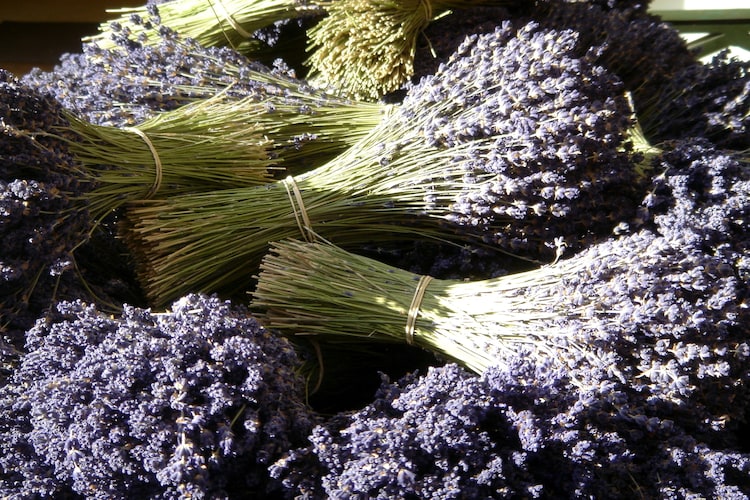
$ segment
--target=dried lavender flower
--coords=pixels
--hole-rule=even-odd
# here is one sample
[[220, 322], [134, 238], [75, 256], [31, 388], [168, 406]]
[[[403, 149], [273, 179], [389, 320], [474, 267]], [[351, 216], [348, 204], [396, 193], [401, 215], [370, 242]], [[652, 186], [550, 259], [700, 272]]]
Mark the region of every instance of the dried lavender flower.
[[372, 403], [356, 412], [338, 415], [313, 429], [308, 446], [294, 450], [270, 469], [290, 490], [292, 494], [312, 498], [439, 498], [462, 499], [485, 498], [711, 498], [746, 498], [750, 467], [750, 456], [734, 442], [705, 441], [693, 435], [695, 424], [690, 417], [690, 405], [682, 408], [652, 402], [626, 386], [615, 384], [578, 388], [570, 386], [567, 374], [552, 363], [536, 362], [520, 353], [503, 366], [492, 367], [481, 377], [470, 374], [453, 364], [429, 369], [425, 374], [413, 373], [393, 383], [385, 378]]
[[489, 33], [495, 30], [498, 24], [515, 16], [508, 7], [501, 6], [466, 5], [461, 8], [452, 10], [437, 17], [426, 26], [416, 41], [414, 60], [414, 72], [409, 81], [417, 83], [422, 77], [433, 74], [437, 71], [441, 63], [445, 63], [461, 44], [467, 36]]
[[639, 112], [684, 68], [695, 63], [697, 54], [690, 49], [675, 27], [647, 11], [644, 7], [648, 2], [622, 2], [610, 8], [611, 1], [587, 1], [545, 0], [535, 4], [529, 9], [528, 16], [548, 27], [559, 29], [570, 29], [578, 32], [583, 46], [602, 47], [599, 63], [621, 79], [626, 89], [631, 92], [635, 110]]
[[0, 390], [0, 492], [17, 496], [56, 496], [70, 490], [86, 498], [104, 498], [142, 496], [153, 498], [222, 498], [274, 488], [263, 469], [291, 447], [301, 445], [313, 422], [304, 402], [304, 381], [297, 372], [300, 363], [293, 347], [284, 339], [259, 326], [244, 309], [208, 296], [189, 295], [175, 302], [167, 312], [157, 313], [127, 306], [120, 317], [104, 315], [95, 307], [78, 301], [60, 303], [57, 315], [41, 320], [28, 332], [27, 352], [7, 385]]
[[710, 140], [721, 149], [747, 150], [750, 145], [750, 63], [736, 58], [729, 59], [728, 51], [722, 51], [707, 63], [697, 61], [680, 69], [671, 79], [659, 88], [659, 92], [643, 100], [639, 112], [639, 119], [646, 135], [654, 142], [700, 137]]
[[103, 49], [92, 43], [84, 43], [80, 54], [65, 54], [51, 71], [46, 72], [36, 68], [23, 76], [24, 83], [52, 94], [70, 111], [82, 118], [99, 125], [132, 126], [154, 116], [157, 112], [171, 110], [188, 103], [213, 96], [220, 92], [238, 98], [254, 96], [259, 101], [269, 95], [283, 94], [286, 82], [298, 86], [303, 83], [293, 77], [293, 72], [281, 63], [272, 67], [250, 60], [235, 50], [221, 47], [204, 47], [192, 39], [180, 36], [170, 30], [153, 27], [148, 30], [154, 38], [154, 44], [147, 44], [130, 35], [123, 35], [112, 48]]
[[61, 274], [72, 266], [72, 253], [74, 248], [86, 241], [90, 225], [86, 207], [79, 207], [76, 201], [87, 188], [77, 175], [75, 162], [64, 140], [47, 135], [58, 127], [66, 125], [62, 107], [52, 96], [38, 92], [20, 82], [8, 72], [0, 70], [0, 240], [0, 332], [5, 338], [0, 342], [19, 348], [23, 345], [23, 333], [51, 303]]
[[124, 8], [113, 11], [121, 14], [119, 18], [100, 24], [99, 34], [83, 39], [89, 42], [93, 42], [103, 48], [111, 48], [122, 33], [135, 35], [146, 43], [154, 43], [153, 33], [149, 31], [153, 24], [167, 28], [180, 34], [194, 39], [202, 45], [210, 47], [219, 46], [245, 47], [251, 50], [256, 49], [264, 39], [255, 37], [256, 31], [273, 27], [276, 22], [297, 18], [317, 16], [322, 13], [321, 7], [314, 2], [295, 0], [254, 0], [250, 1], [232, 0], [172, 0], [160, 2], [149, 1], [141, 7]]

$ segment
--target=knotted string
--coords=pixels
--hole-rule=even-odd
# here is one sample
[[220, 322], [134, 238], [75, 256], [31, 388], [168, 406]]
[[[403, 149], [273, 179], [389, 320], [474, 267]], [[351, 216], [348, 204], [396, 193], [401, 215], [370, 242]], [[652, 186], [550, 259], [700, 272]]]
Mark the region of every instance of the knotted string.
[[157, 193], [161, 186], [163, 174], [162, 169], [162, 164], [159, 156], [153, 144], [145, 133], [140, 129], [133, 127], [124, 127], [123, 129], [138, 135], [147, 145], [153, 157], [155, 168], [155, 178], [154, 182], [146, 195], [144, 199], [149, 199]]
[[306, 242], [311, 243], [315, 241], [315, 235], [311, 228], [312, 226], [304, 205], [301, 193], [292, 175], [290, 175], [283, 180], [283, 183], [286, 189], [292, 206], [295, 219], [302, 234], [303, 238]]
[[413, 345], [413, 340], [416, 321], [419, 310], [428, 285], [432, 278], [426, 275], [420, 276], [420, 278], [410, 305], [407, 317], [407, 323], [405, 328], [406, 340], [407, 344]]

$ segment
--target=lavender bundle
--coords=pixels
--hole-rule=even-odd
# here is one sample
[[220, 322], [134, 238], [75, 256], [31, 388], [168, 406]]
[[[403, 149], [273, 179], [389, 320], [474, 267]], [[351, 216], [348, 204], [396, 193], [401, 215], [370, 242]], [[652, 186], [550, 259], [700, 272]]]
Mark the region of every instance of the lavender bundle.
[[[308, 104], [297, 99], [271, 95], [260, 101], [256, 95], [237, 100], [221, 94], [216, 97], [192, 103], [157, 115], [134, 127], [113, 127], [96, 125], [69, 115], [70, 126], [64, 131], [74, 133], [76, 137], [69, 147], [95, 186], [86, 196], [93, 216], [98, 218], [127, 203], [159, 196], [231, 187], [256, 185], [271, 181], [273, 172], [285, 167], [303, 169], [319, 164], [354, 141], [380, 119], [382, 107], [366, 105], [362, 107], [348, 101], [322, 96], [318, 99], [308, 96]], [[370, 122], [361, 117], [370, 111]]]
[[350, 96], [363, 99], [376, 99], [389, 92], [399, 89], [413, 74], [417, 38], [435, 17], [452, 9], [478, 5], [510, 5], [513, 0], [476, 0], [472, 2], [461, 2], [453, 0], [411, 0], [399, 2], [376, 0], [341, 0], [334, 2], [323, 0], [281, 0], [241, 2], [237, 0], [173, 0], [157, 6], [153, 4], [138, 8], [121, 10], [123, 15], [118, 21], [100, 26], [100, 35], [86, 39], [106, 48], [114, 44], [108, 40], [107, 33], [115, 40], [122, 31], [140, 33], [145, 43], [152, 43], [153, 34], [144, 29], [143, 19], [149, 15], [159, 24], [208, 46], [226, 45], [237, 46], [242, 42], [254, 39], [256, 30], [270, 26], [275, 22], [303, 17], [320, 16], [319, 20], [308, 31], [308, 52], [312, 53], [307, 62], [318, 85], [335, 88]]
[[311, 69], [311, 78], [325, 85], [340, 89], [344, 94], [365, 99], [376, 99], [389, 92], [397, 90], [413, 75], [417, 38], [435, 17], [452, 9], [457, 9], [486, 4], [501, 5], [511, 4], [512, 0], [496, 1], [410, 0], [395, 2], [379, 0], [344, 0], [331, 3], [325, 6], [326, 15], [308, 31], [310, 56], [307, 62]]
[[399, 342], [419, 346], [459, 361], [472, 370], [480, 373], [502, 359], [502, 354], [511, 352], [513, 343], [533, 343], [553, 347], [552, 332], [542, 327], [562, 316], [573, 317], [578, 308], [562, 311], [560, 305], [559, 286], [567, 277], [577, 275], [587, 269], [584, 259], [567, 260], [536, 270], [472, 282], [460, 280], [440, 280], [402, 270], [329, 244], [287, 240], [272, 244], [260, 267], [257, 285], [253, 293], [252, 307], [260, 320], [270, 327], [290, 335], [323, 335], [344, 340], [357, 338], [375, 342]]
[[619, 77], [632, 96], [637, 113], [666, 85], [684, 68], [695, 63], [696, 55], [674, 27], [657, 16], [650, 14], [647, 9], [647, 2], [627, 1], [620, 2], [602, 1], [571, 2], [564, 0], [543, 0], [530, 7], [529, 16], [549, 28], [578, 30], [585, 45], [603, 47], [599, 63]]
[[729, 58], [725, 51], [718, 54], [708, 64], [698, 61], [684, 67], [648, 99], [643, 100], [639, 113], [639, 119], [647, 136], [657, 141], [672, 140], [689, 137], [703, 137], [710, 140], [719, 147], [727, 149], [744, 150], [750, 148], [750, 68], [750, 62]]
[[251, 306], [265, 326], [289, 335], [320, 336], [329, 340], [406, 343], [418, 346], [448, 357], [479, 373], [513, 356], [523, 344], [537, 357], [553, 359], [565, 366], [574, 385], [590, 384], [592, 379], [625, 381], [668, 399], [697, 398], [719, 421], [741, 391], [743, 402], [735, 401], [734, 417], [740, 417], [750, 400], [745, 385], [750, 379], [747, 311], [742, 311], [742, 301], [748, 298], [748, 285], [737, 277], [725, 256], [702, 254], [676, 245], [685, 245], [645, 230], [629, 236], [605, 241], [573, 257], [533, 270], [479, 281], [441, 280], [414, 274], [327, 244], [292, 241], [276, 242], [262, 264]]
[[62, 130], [75, 133], [75, 138], [68, 145], [84, 172], [84, 178], [94, 186], [84, 195], [93, 218], [100, 219], [126, 203], [163, 195], [164, 192], [176, 193], [219, 188], [228, 185], [254, 185], [270, 181], [274, 160], [269, 156], [274, 142], [265, 136], [263, 127], [248, 120], [251, 108], [258, 108], [258, 103], [224, 102], [222, 98], [216, 98], [160, 114], [134, 127], [113, 127], [96, 125], [68, 114], [69, 125]]
[[127, 237], [141, 267], [142, 283], [156, 303], [167, 299], [180, 288], [210, 291], [243, 290], [271, 241], [300, 236], [313, 240], [317, 234], [343, 247], [355, 247], [369, 241], [428, 239], [470, 242], [540, 259], [553, 259], [564, 245], [573, 248], [598, 234], [609, 233], [617, 223], [636, 209], [639, 173], [625, 137], [633, 124], [628, 112], [629, 107], [618, 81], [590, 61], [590, 53], [578, 46], [573, 31], [542, 31], [534, 22], [517, 30], [507, 23], [490, 34], [470, 38], [440, 71], [411, 88], [403, 103], [353, 147], [315, 170], [264, 186], [199, 193], [152, 201], [129, 210]]
[[255, 32], [289, 19], [314, 16], [322, 14], [320, 3], [295, 0], [181, 0], [158, 1], [150, 0], [145, 6], [119, 9], [110, 11], [121, 14], [118, 19], [101, 24], [99, 28], [100, 33], [83, 40], [93, 42], [103, 48], [111, 48], [114, 44], [113, 39], [124, 31], [142, 35], [146, 43], [153, 43], [153, 33], [143, 29], [143, 19], [148, 18], [160, 25], [194, 39], [203, 46], [239, 46], [248, 42], [261, 41], [255, 37]]
[[92, 43], [84, 44], [80, 54], [66, 54], [52, 71], [44, 72], [37, 68], [23, 77], [24, 83], [54, 95], [70, 110], [94, 123], [102, 125], [130, 126], [144, 121], [160, 111], [172, 110], [180, 106], [224, 92], [228, 96], [239, 98], [255, 97], [259, 102], [271, 95], [295, 99], [314, 108], [316, 100], [333, 97], [314, 89], [304, 81], [295, 77], [295, 72], [277, 58], [271, 66], [249, 59], [237, 51], [227, 47], [204, 47], [192, 39], [180, 36], [171, 30], [150, 25], [148, 21], [142, 20], [140, 26], [154, 38], [150, 45], [130, 33], [115, 37], [116, 47], [103, 49]]

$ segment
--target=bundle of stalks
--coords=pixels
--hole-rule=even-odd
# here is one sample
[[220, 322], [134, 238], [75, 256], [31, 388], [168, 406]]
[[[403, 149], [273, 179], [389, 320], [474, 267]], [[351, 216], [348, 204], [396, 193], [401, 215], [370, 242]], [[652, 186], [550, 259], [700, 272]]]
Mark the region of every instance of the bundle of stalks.
[[417, 40], [424, 30], [435, 18], [448, 13], [450, 9], [459, 9], [481, 5], [494, 5], [501, 6], [511, 4], [512, 0], [477, 0], [471, 1], [427, 0], [386, 1], [382, 0], [338, 0], [325, 6], [326, 16], [308, 30], [308, 50], [311, 54], [306, 63], [310, 66], [310, 78], [322, 85], [334, 87], [351, 96], [364, 99], [376, 99], [403, 86], [414, 73], [414, 61]]
[[[377, 124], [392, 106], [381, 101], [373, 102], [349, 98], [333, 91], [314, 87], [308, 81], [294, 77], [294, 71], [286, 67], [269, 67], [227, 49], [223, 51], [211, 50], [197, 45], [194, 41], [180, 37], [168, 36], [156, 50], [163, 50], [165, 57], [174, 52], [179, 53], [181, 58], [192, 61], [190, 68], [182, 68], [174, 77], [158, 76], [143, 76], [143, 70], [135, 64], [130, 75], [121, 75], [120, 80], [131, 78], [133, 84], [158, 91], [167, 88], [169, 101], [178, 106], [209, 98], [220, 93], [236, 98], [262, 102], [274, 100], [268, 107], [268, 112], [254, 118], [274, 123], [288, 131], [286, 135], [294, 137], [320, 138], [328, 144], [337, 143], [350, 146]], [[117, 106], [128, 107], [129, 103], [118, 101]], [[285, 123], [292, 117], [298, 119], [293, 123]], [[174, 82], [176, 76], [180, 82]]]
[[[563, 260], [531, 270], [477, 281], [435, 279], [403, 270], [326, 243], [309, 243], [293, 240], [274, 243], [261, 265], [250, 308], [265, 326], [284, 334], [347, 344], [383, 342], [415, 345], [457, 362], [478, 373], [502, 364], [521, 353], [558, 364], [574, 384], [602, 380], [618, 380], [673, 401], [694, 400], [711, 407], [736, 390], [732, 380], [747, 373], [747, 358], [736, 353], [747, 339], [746, 309], [741, 306], [748, 284], [734, 275], [734, 257], [703, 245], [703, 241], [684, 234], [703, 230], [693, 225], [700, 217], [673, 222], [678, 231], [659, 226], [659, 232], [645, 229], [623, 237], [607, 239]], [[712, 207], [725, 213], [730, 209], [722, 201], [711, 200]]]
[[255, 31], [271, 26], [276, 22], [308, 16], [320, 15], [323, 11], [317, 4], [295, 0], [170, 0], [162, 3], [151, 2], [141, 7], [114, 9], [107, 11], [121, 15], [117, 19], [108, 21], [100, 25], [98, 34], [83, 39], [87, 42], [93, 42], [103, 48], [113, 48], [117, 44], [111, 39], [122, 31], [129, 31], [144, 36], [146, 43], [155, 43], [156, 37], [143, 24], [142, 19], [151, 19], [176, 32], [194, 39], [204, 46], [242, 46], [257, 47], [259, 41], [255, 37]]
[[[610, 233], [619, 222], [632, 215], [641, 199], [642, 175], [628, 151], [627, 133], [633, 126], [625, 96], [607, 74], [583, 60], [573, 59], [578, 53], [572, 33], [540, 32], [535, 24], [517, 30], [507, 24], [493, 33], [470, 39], [440, 71], [411, 88], [403, 102], [356, 144], [320, 167], [269, 184], [178, 196], [145, 202], [128, 210], [125, 236], [139, 263], [141, 283], [152, 301], [162, 305], [187, 290], [232, 293], [246, 291], [252, 275], [271, 242], [301, 236], [312, 241], [320, 236], [348, 249], [378, 242], [428, 239], [472, 246], [482, 245], [541, 261], [551, 261], [564, 247], [575, 248], [591, 238]], [[550, 90], [539, 94], [536, 83], [518, 78], [516, 72], [527, 72], [535, 57], [551, 58], [555, 50], [561, 52], [559, 66], [544, 61], [550, 76], [538, 69], [538, 76]], [[552, 78], [562, 79], [556, 91]]]
[[381, 148], [386, 137], [393, 137], [392, 120], [387, 120], [354, 146], [324, 165], [313, 170], [264, 185], [174, 196], [159, 200], [147, 200], [127, 210], [124, 236], [138, 263], [140, 280], [151, 301], [158, 305], [167, 302], [182, 289], [206, 290], [228, 293], [245, 292], [252, 274], [268, 248], [268, 242], [288, 238], [301, 237], [313, 240], [320, 235], [349, 248], [373, 241], [402, 240], [429, 238], [440, 240], [460, 239], [443, 226], [445, 207], [467, 184], [463, 181], [460, 163], [452, 172], [449, 168], [454, 151], [448, 153], [421, 148], [413, 131], [390, 145], [392, 149], [403, 148], [405, 154], [400, 166], [388, 167], [379, 161], [390, 153]]
[[85, 195], [93, 216], [98, 219], [127, 203], [153, 198], [232, 187], [251, 186], [273, 181], [273, 173], [287, 168], [292, 171], [314, 167], [347, 147], [382, 118], [382, 107], [367, 105], [363, 107], [345, 100], [308, 100], [308, 104], [282, 96], [269, 96], [261, 101], [257, 95], [242, 99], [231, 98], [222, 93], [212, 98], [198, 101], [157, 115], [133, 127], [117, 127], [97, 125], [68, 114], [70, 124], [66, 129], [75, 133], [76, 139], [70, 143], [70, 149], [80, 164], [85, 176], [96, 186]]
[[479, 373], [498, 362], [503, 352], [509, 353], [512, 343], [533, 343], [543, 346], [549, 342], [543, 338], [550, 332], [539, 327], [562, 314], [553, 307], [560, 299], [553, 291], [563, 279], [584, 269], [584, 261], [568, 260], [534, 270], [481, 281], [442, 280], [412, 273], [344, 250], [331, 244], [288, 240], [273, 243], [261, 266], [251, 306], [258, 319], [269, 327], [291, 336], [318, 336], [331, 342], [359, 341], [410, 344], [450, 357]]
[[555, 364], [571, 381], [589, 386], [625, 381], [633, 390], [677, 405], [689, 402], [708, 410], [718, 422], [725, 422], [731, 413], [743, 420], [748, 397], [736, 397], [738, 388], [746, 386], [748, 367], [748, 289], [747, 269], [748, 171], [743, 154], [716, 149], [704, 139], [678, 142], [659, 156], [662, 172], [654, 177], [637, 219], [648, 219], [641, 229], [622, 236], [606, 238], [556, 262], [532, 270], [476, 281], [434, 279], [353, 254], [327, 243], [277, 242], [262, 263], [253, 297], [253, 307], [269, 328], [325, 341], [410, 343], [447, 356], [480, 373], [491, 365], [501, 365], [521, 354], [528, 359], [538, 357]]

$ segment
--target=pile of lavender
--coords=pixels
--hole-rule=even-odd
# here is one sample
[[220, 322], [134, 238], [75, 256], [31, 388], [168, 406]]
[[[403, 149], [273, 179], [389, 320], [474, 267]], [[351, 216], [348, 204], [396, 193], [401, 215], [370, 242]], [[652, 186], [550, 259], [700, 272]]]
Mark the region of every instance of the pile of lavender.
[[124, 301], [141, 303], [142, 294], [134, 285], [130, 262], [121, 243], [115, 239], [112, 219], [95, 228], [90, 218], [86, 196], [92, 187], [69, 148], [70, 141], [76, 141], [76, 135], [68, 130], [69, 124], [65, 107], [51, 95], [22, 82], [6, 71], [0, 70], [0, 238], [0, 348], [3, 355], [12, 360], [24, 347], [24, 333], [60, 299], [76, 299], [97, 300], [109, 309], [119, 309]]
[[547, 363], [537, 363], [520, 352], [501, 366], [494, 367], [477, 377], [452, 364], [431, 368], [424, 373], [412, 374], [392, 383], [386, 379], [370, 404], [356, 412], [341, 414], [314, 428], [308, 446], [295, 450], [272, 467], [272, 473], [301, 498], [441, 498], [455, 499], [488, 498], [602, 498], [623, 500], [634, 498], [747, 498], [750, 453], [738, 451], [740, 435], [716, 432], [696, 438], [693, 422], [682, 423], [687, 409], [661, 401], [652, 402], [623, 384], [613, 383], [572, 389], [565, 372]]
[[252, 491], [261, 494], [275, 489], [265, 469], [291, 447], [303, 442], [314, 420], [304, 401], [304, 380], [299, 372], [300, 361], [291, 343], [258, 325], [242, 308], [212, 297], [192, 295], [177, 300], [164, 314], [126, 306], [120, 318], [109, 316], [82, 302], [62, 302], [49, 318], [42, 318], [27, 333], [26, 354], [0, 392], [0, 493], [5, 498], [18, 496], [56, 498], [73, 494], [88, 498], [224, 498]]
[[86, 189], [74, 172], [75, 166], [64, 140], [44, 136], [56, 127], [64, 125], [63, 108], [55, 99], [21, 83], [9, 73], [0, 69], [0, 240], [0, 345], [3, 350], [23, 345], [23, 333], [46, 308], [54, 295], [62, 274], [72, 266], [72, 250], [85, 241], [88, 230], [88, 221], [85, 207], [78, 209], [74, 200]]
[[52, 69], [13, 75], [0, 69], [0, 497], [12, 499], [246, 499], [472, 499], [477, 498], [750, 499], [750, 64], [721, 54], [704, 64], [673, 27], [648, 12], [649, 0], [506, 0], [385, 2], [374, 0], [145, 0], [143, 8], [125, 9]]

